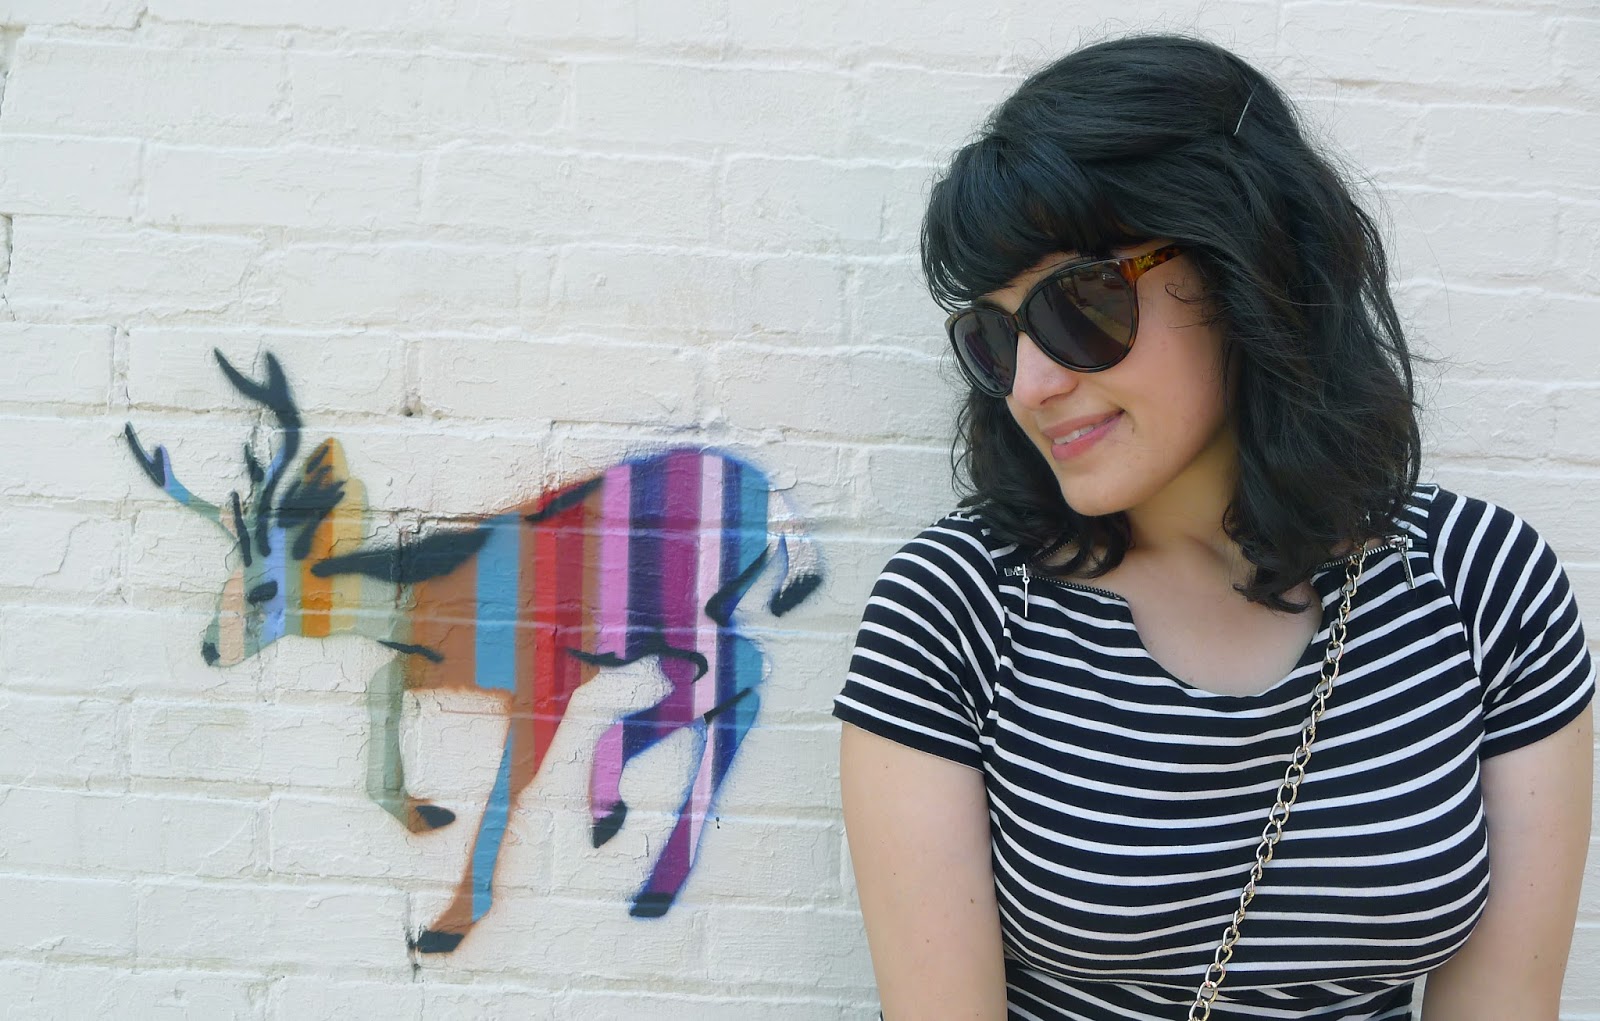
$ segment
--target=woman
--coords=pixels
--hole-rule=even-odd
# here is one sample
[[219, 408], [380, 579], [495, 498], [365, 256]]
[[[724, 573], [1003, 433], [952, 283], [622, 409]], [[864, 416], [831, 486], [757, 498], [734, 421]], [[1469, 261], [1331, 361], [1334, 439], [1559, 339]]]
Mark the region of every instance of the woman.
[[1235, 55], [1195, 39], [1139, 36], [1082, 48], [1026, 80], [935, 185], [923, 227], [923, 264], [969, 385], [956, 447], [969, 496], [893, 558], [875, 586], [836, 713], [845, 723], [841, 749], [845, 819], [880, 995], [888, 1021], [942, 1018], [1139, 1019], [1218, 1018], [1410, 1018], [1417, 979], [1426, 976], [1427, 1021], [1556, 1017], [1589, 832], [1593, 667], [1564, 572], [1547, 544], [1510, 511], [1418, 481], [1419, 444], [1408, 351], [1389, 295], [1380, 238], [1328, 161], [1307, 144], [1281, 91]]

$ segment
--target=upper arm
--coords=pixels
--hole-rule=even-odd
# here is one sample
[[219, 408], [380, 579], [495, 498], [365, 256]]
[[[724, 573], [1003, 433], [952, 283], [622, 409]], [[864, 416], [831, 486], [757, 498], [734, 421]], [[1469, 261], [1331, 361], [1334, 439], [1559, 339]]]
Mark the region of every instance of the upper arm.
[[1558, 1014], [1562, 980], [1572, 937], [1590, 831], [1593, 766], [1592, 710], [1591, 706], [1553, 735], [1482, 762], [1482, 790], [1488, 827], [1491, 876], [1488, 903], [1469, 940], [1453, 958], [1427, 978], [1423, 1021], [1487, 1021], [1512, 1017], [1553, 1021]]
[[940, 1018], [998, 1021], [1006, 1016], [1006, 996], [1000, 927], [992, 872], [987, 798], [982, 772], [846, 724], [841, 739], [841, 774], [844, 815], [862, 911], [885, 1017], [890, 1020]]

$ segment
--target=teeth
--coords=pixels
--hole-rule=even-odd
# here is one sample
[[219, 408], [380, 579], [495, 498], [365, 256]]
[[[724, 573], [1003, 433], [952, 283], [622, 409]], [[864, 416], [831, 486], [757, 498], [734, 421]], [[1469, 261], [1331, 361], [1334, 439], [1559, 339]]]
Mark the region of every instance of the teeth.
[[1108, 418], [1092, 424], [1082, 427], [1056, 441], [1060, 444], [1067, 444], [1083, 436], [1109, 421], [1110, 418], [1115, 416], [1108, 416]]

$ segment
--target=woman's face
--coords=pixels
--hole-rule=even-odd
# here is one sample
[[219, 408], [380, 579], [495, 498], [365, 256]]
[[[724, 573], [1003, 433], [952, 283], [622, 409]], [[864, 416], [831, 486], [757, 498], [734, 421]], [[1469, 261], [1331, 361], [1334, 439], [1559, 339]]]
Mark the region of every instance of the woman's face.
[[[1201, 296], [1200, 282], [1188, 257], [1180, 257], [1147, 271], [1137, 282], [1138, 327], [1131, 351], [1111, 369], [1086, 374], [1062, 366], [1042, 354], [1025, 333], [1020, 337], [1014, 388], [1006, 403], [1017, 424], [1039, 450], [1054, 473], [1067, 504], [1082, 514], [1096, 516], [1136, 509], [1163, 495], [1212, 493], [1220, 483], [1230, 488], [1238, 454], [1228, 420], [1223, 370], [1223, 344], [1220, 328], [1202, 323], [1204, 305], [1190, 300]], [[1067, 252], [1052, 254], [988, 298], [1012, 313], [1030, 287], [1056, 266], [1081, 256]], [[1121, 258], [1156, 249], [1162, 242], [1151, 242], [1114, 252]], [[1083, 425], [1101, 423], [1086, 435], [1077, 435]]]

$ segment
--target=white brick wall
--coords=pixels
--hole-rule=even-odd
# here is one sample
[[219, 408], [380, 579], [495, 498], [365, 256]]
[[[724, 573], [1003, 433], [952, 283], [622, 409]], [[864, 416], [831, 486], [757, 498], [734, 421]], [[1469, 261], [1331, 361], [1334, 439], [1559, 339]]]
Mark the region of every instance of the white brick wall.
[[[9, 1018], [311, 1018], [854, 1019], [872, 1017], [873, 988], [837, 815], [835, 729], [827, 714], [865, 592], [887, 552], [944, 508], [953, 373], [915, 267], [916, 232], [930, 172], [1027, 70], [1083, 39], [1124, 28], [1200, 29], [1279, 73], [1319, 126], [1369, 171], [1388, 215], [1402, 303], [1419, 347], [1449, 359], [1428, 373], [1430, 476], [1518, 509], [1558, 548], [1600, 636], [1600, 178], [1600, 14], [1587, 0], [1223, 0], [1105, 4], [940, 0], [692, 0], [535, 4], [512, 0], [0, 0], [0, 919], [0, 1013]], [[741, 451], [789, 491], [824, 544], [829, 584], [782, 626], [754, 632], [771, 659], [761, 719], [736, 761], [698, 865], [673, 911], [648, 923], [627, 917], [626, 901], [670, 827], [689, 745], [668, 740], [627, 774], [636, 812], [614, 842], [592, 848], [585, 805], [588, 761], [602, 727], [660, 683], [644, 667], [618, 672], [581, 691], [540, 778], [512, 811], [494, 909], [454, 954], [410, 960], [403, 937], [438, 911], [460, 873], [505, 728], [492, 700], [415, 695], [402, 739], [415, 787], [463, 816], [453, 828], [412, 837], [365, 798], [366, 681], [387, 657], [364, 639], [284, 640], [228, 671], [204, 666], [199, 643], [225, 572], [216, 531], [156, 494], [121, 445], [125, 420], [170, 447], [184, 482], [214, 501], [241, 482], [240, 451], [257, 413], [226, 386], [208, 353], [216, 345], [243, 366], [267, 349], [282, 358], [314, 441], [337, 435], [384, 528], [394, 516], [480, 514], [654, 444], [703, 441]], [[1582, 905], [1563, 1018], [1600, 1020], [1600, 853]]]

